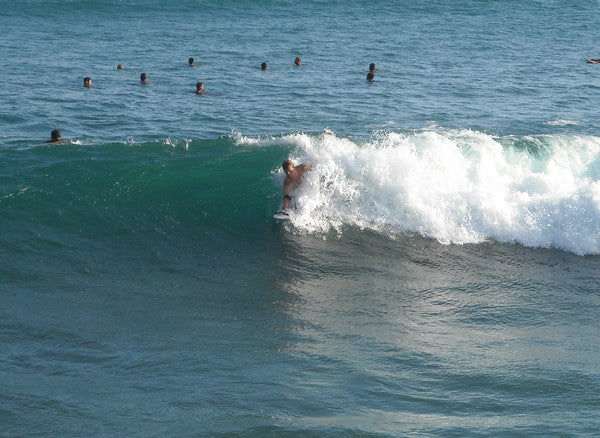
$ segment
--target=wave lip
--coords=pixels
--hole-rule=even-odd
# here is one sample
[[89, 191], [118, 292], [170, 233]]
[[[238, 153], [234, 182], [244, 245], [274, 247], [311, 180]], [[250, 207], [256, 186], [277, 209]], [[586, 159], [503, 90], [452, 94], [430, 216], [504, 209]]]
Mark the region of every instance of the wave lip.
[[[309, 161], [315, 165], [296, 194], [297, 208], [292, 220], [297, 230], [312, 233], [342, 232], [343, 228], [349, 226], [373, 230], [393, 236], [405, 232], [418, 233], [447, 244], [479, 243], [488, 240], [520, 244], [531, 247], [556, 248], [582, 255], [600, 253], [600, 138], [588, 136], [563, 136], [559, 135], [499, 138], [472, 130], [450, 131], [436, 129], [409, 133], [380, 133], [367, 141], [341, 137], [328, 130], [319, 135], [293, 134], [274, 139], [239, 139], [241, 143], [263, 146], [285, 143], [292, 147], [291, 158], [298, 162]], [[273, 173], [279, 181], [284, 176], [277, 168]]]

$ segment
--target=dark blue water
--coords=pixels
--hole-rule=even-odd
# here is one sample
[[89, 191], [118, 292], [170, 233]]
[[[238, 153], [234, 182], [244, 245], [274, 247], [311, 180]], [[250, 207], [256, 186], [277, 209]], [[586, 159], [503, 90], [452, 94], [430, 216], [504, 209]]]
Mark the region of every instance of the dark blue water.
[[[354, 436], [597, 436], [600, 432], [600, 356], [598, 352], [600, 221], [600, 137], [594, 98], [600, 84], [598, 66], [584, 61], [597, 57], [596, 2], [329, 2], [61, 1], [29, 0], [4, 5], [0, 13], [0, 278], [0, 436]], [[281, 162], [287, 158], [315, 165], [295, 194], [296, 205], [287, 224], [271, 219], [281, 202]], [[43, 143], [56, 128], [68, 141], [58, 144]], [[379, 69], [372, 84], [364, 81], [371, 62]], [[206, 83], [205, 96], [193, 94], [198, 80]], [[85, 75], [94, 79], [90, 90], [82, 86]], [[141, 72], [148, 73], [149, 84], [138, 83]]]

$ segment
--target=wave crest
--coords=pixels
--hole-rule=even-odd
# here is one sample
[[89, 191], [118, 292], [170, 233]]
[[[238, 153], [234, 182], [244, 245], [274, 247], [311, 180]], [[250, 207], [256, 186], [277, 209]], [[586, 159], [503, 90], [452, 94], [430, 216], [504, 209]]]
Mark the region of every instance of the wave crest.
[[[297, 208], [291, 220], [300, 232], [341, 232], [346, 225], [394, 235], [403, 232], [419, 233], [445, 243], [461, 244], [482, 242], [489, 239], [534, 247], [557, 248], [583, 255], [600, 253], [600, 139], [595, 137], [569, 136], [510, 137], [496, 138], [483, 132], [465, 131], [427, 131], [412, 133], [381, 133], [368, 141], [340, 137], [329, 131], [317, 135], [295, 134], [273, 139], [256, 141], [260, 145], [285, 142], [293, 145], [292, 160], [312, 162], [314, 166], [297, 192]], [[278, 168], [273, 172], [279, 181], [283, 178], [282, 172]]]

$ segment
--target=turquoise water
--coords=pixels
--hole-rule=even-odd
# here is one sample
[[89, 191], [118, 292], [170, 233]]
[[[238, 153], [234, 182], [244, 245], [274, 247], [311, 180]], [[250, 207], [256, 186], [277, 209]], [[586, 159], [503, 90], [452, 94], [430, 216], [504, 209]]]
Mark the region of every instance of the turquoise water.
[[[597, 57], [596, 2], [336, 2], [54, 1], [32, 0], [6, 4], [0, 12], [0, 189], [0, 436], [461, 436], [597, 436], [600, 385], [598, 265], [600, 250], [600, 127], [593, 102], [600, 85], [598, 66], [584, 62]], [[288, 223], [275, 222], [271, 216], [281, 203], [282, 161], [287, 158], [315, 165], [295, 194], [296, 204]], [[57, 127], [68, 141], [60, 144], [43, 143]], [[371, 62], [380, 70], [372, 84], [364, 80]], [[194, 95], [197, 80], [206, 84], [206, 96]], [[93, 78], [92, 89], [83, 88], [84, 76]], [[147, 72], [150, 84], [139, 84], [141, 72]]]

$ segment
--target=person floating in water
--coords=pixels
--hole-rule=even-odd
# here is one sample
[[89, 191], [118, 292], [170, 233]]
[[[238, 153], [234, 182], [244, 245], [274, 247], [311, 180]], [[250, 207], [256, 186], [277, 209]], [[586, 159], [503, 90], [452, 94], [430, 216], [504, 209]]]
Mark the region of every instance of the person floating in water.
[[194, 63], [194, 58], [192, 57], [191, 56], [188, 60], [188, 65], [189, 67], [193, 67], [197, 64]]
[[83, 80], [84, 86], [87, 88], [91, 88], [92, 84], [92, 79], [89, 77], [85, 77]]
[[61, 134], [61, 133], [58, 129], [54, 129], [51, 133], [51, 139], [46, 141], [46, 143], [53, 143], [62, 142], [63, 140]]
[[298, 56], [297, 56], [294, 61], [294, 64], [297, 66], [301, 66], [302, 64], [301, 58]]
[[196, 89], [195, 93], [198, 95], [203, 94], [205, 85], [201, 82], [197, 82], [196, 85]]
[[311, 169], [313, 165], [301, 164], [295, 167], [293, 163], [289, 158], [282, 163], [282, 167], [286, 175], [283, 184], [283, 198], [281, 210], [277, 213], [287, 214], [286, 210], [288, 207], [292, 199], [292, 192], [301, 184], [303, 175]]
[[142, 73], [140, 76], [140, 82], [144, 84], [149, 83], [148, 79], [147, 81], [147, 77], [146, 73]]
[[261, 65], [261, 70], [265, 71], [270, 69], [268, 67], [268, 66], [266, 62], [263, 62]]
[[366, 77], [366, 81], [371, 82], [375, 81], [374, 80], [374, 74], [371, 72], [369, 72]]
[[124, 68], [123, 64], [118, 64], [117, 66], [117, 70], [124, 70]]
[[590, 63], [600, 63], [600, 58], [596, 58], [598, 59], [589, 59], [585, 62]]

